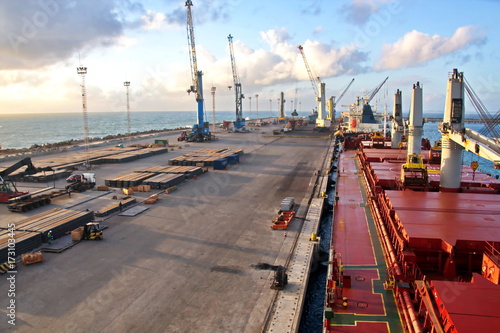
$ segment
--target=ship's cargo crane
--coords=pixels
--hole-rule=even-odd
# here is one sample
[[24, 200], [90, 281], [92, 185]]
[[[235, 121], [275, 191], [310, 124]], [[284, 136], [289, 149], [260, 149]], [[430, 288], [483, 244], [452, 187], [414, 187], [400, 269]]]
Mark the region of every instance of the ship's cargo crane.
[[356, 102], [349, 105], [341, 105], [344, 107], [348, 108], [348, 112], [344, 113], [344, 117], [348, 117], [348, 122], [345, 127], [351, 132], [367, 132], [371, 133], [377, 131], [383, 131], [383, 124], [377, 121], [374, 112], [369, 104], [389, 78], [387, 76], [373, 91], [363, 97], [357, 97]]
[[340, 101], [351, 86], [355, 79], [354, 77], [347, 86], [336, 100], [333, 104], [333, 108], [335, 112], [336, 105], [340, 102]]
[[384, 81], [377, 86], [371, 93], [363, 98], [364, 102], [365, 105], [369, 104], [371, 101], [376, 95], [380, 90], [384, 84], [385, 84], [389, 77], [386, 77]]
[[474, 107], [479, 115], [483, 121], [485, 125], [486, 130], [482, 134], [490, 133], [491, 137], [496, 141], [500, 140], [500, 134], [497, 129], [499, 121], [499, 112], [493, 118], [481, 100], [468, 82], [464, 76], [464, 86], [468, 96]]
[[187, 8], [187, 30], [190, 59], [192, 80], [192, 84], [187, 91], [189, 93], [194, 92], [197, 103], [197, 111], [198, 123], [193, 125], [192, 134], [188, 139], [188, 141], [196, 141], [200, 142], [205, 141], [210, 141], [212, 137], [209, 128], [209, 123], [204, 121], [204, 104], [203, 93], [202, 78], [203, 72], [198, 70], [197, 65], [196, 50], [195, 43], [194, 28], [192, 16], [191, 7], [193, 4], [191, 0], [186, 0], [185, 5]]
[[233, 42], [233, 37], [230, 33], [228, 36], [230, 54], [232, 70], [234, 86], [235, 90], [236, 114], [236, 119], [234, 123], [235, 131], [241, 130], [245, 125], [245, 121], [242, 115], [242, 100], [244, 96], [242, 92], [241, 82], [240, 82], [237, 70], [234, 53]]
[[[464, 122], [465, 115], [464, 100], [465, 90], [475, 105], [475, 108], [482, 104], [468, 83], [466, 82], [462, 72], [455, 69], [449, 78], [444, 121], [438, 125], [442, 135], [442, 149], [441, 174], [444, 174], [443, 169], [447, 169], [446, 177], [441, 176], [441, 184], [442, 188], [454, 190], [458, 189], [460, 185], [460, 175], [461, 153], [464, 148], [468, 151], [472, 152], [479, 156], [492, 161], [495, 169], [500, 169], [500, 147], [495, 139], [490, 138], [465, 127]], [[495, 129], [491, 127], [492, 133], [495, 133]], [[453, 170], [450, 166], [454, 166]]]
[[328, 106], [329, 114], [329, 119], [334, 120], [335, 120], [336, 108], [337, 105], [343, 97], [354, 81], [355, 79], [353, 78], [337, 99], [334, 96], [329, 98]]

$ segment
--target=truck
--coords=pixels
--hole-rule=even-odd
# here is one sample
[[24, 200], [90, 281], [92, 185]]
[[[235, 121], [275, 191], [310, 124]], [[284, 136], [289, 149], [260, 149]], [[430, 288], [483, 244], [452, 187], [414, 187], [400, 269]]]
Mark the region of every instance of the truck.
[[95, 187], [96, 183], [95, 174], [93, 173], [84, 173], [80, 175], [70, 175], [67, 179], [67, 181], [71, 183], [70, 184], [66, 186], [66, 191], [71, 192], [83, 192], [89, 189], [91, 189]]

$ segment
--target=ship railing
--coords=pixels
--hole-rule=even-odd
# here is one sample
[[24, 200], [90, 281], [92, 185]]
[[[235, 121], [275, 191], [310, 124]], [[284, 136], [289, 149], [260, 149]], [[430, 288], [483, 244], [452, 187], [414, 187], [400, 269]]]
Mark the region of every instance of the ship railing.
[[496, 242], [492, 242], [486, 241], [485, 252], [488, 256], [489, 255], [492, 260], [496, 260], [496, 262], [500, 262], [500, 252], [495, 245], [496, 245]]

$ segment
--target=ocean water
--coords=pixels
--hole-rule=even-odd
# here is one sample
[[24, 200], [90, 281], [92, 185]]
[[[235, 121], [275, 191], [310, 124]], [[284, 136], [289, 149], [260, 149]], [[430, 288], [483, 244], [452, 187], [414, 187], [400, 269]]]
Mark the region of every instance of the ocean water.
[[[0, 114], [0, 146], [5, 149], [9, 148], [14, 149], [28, 148], [35, 144], [39, 145], [70, 140], [84, 140], [83, 115], [80, 111], [75, 113], [31, 114]], [[197, 122], [197, 112], [146, 112], [130, 112], [131, 133], [155, 130], [172, 129], [191, 126]], [[89, 138], [100, 138], [110, 135], [124, 134], [128, 133], [126, 112], [100, 112], [88, 114]], [[233, 120], [236, 112], [228, 111], [218, 111], [216, 115], [216, 123], [225, 120]], [[206, 112], [205, 121], [212, 122], [212, 112]]]
[[[5, 149], [9, 148], [16, 149], [28, 148], [34, 145], [40, 145], [71, 140], [84, 140], [83, 117], [81, 111], [73, 113], [33, 114], [0, 114], [0, 146]], [[141, 132], [153, 130], [173, 129], [181, 127], [191, 126], [197, 122], [197, 115], [195, 111], [188, 111], [152, 112], [142, 111], [130, 113], [131, 123], [131, 132]], [[89, 138], [101, 138], [110, 135], [127, 134], [127, 112], [100, 112], [88, 114]], [[500, 170], [494, 170], [492, 162], [478, 157], [471, 153], [464, 152], [463, 157], [463, 164], [468, 165], [474, 160], [479, 160], [479, 170], [500, 177]], [[441, 137], [437, 127], [438, 123], [425, 123], [423, 136], [433, 142]], [[235, 111], [216, 111], [216, 124], [225, 120], [232, 121], [235, 117]], [[480, 130], [484, 125], [479, 123], [466, 123], [466, 126], [476, 131]], [[212, 123], [212, 111], [205, 113], [205, 120]], [[268, 115], [269, 111], [262, 110], [262, 115]], [[251, 112], [246, 112], [244, 117], [252, 116]]]

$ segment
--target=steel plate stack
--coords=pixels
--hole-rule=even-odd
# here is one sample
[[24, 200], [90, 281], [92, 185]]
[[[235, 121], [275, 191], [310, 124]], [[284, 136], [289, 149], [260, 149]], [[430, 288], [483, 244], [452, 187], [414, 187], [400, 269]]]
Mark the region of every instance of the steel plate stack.
[[[94, 212], [90, 211], [79, 211], [67, 209], [56, 208], [48, 211], [28, 218], [19, 222], [15, 223], [14, 230], [15, 248], [16, 256], [29, 252], [38, 247], [45, 241], [47, 241], [47, 233], [51, 230], [54, 238], [58, 238], [63, 236], [67, 233], [91, 221], [94, 217]], [[0, 233], [0, 263], [7, 261], [8, 244], [10, 236], [8, 228], [1, 228]]]
[[16, 223], [15, 229], [25, 231], [38, 232], [42, 233], [44, 237], [43, 239], [46, 240], [47, 232], [52, 229], [53, 238], [58, 238], [70, 231], [91, 221], [94, 217], [94, 211], [80, 211], [68, 209], [55, 208], [46, 212], [36, 215]]
[[[15, 247], [10, 249], [13, 249], [16, 257], [24, 253], [29, 252], [38, 247], [42, 244], [42, 235], [40, 232], [18, 231], [14, 232]], [[7, 262], [8, 258], [8, 251], [9, 239], [12, 239], [9, 231], [2, 228], [4, 230], [0, 230], [0, 264]]]
[[140, 173], [154, 173], [158, 174], [162, 173], [169, 174], [184, 174], [186, 178], [192, 178], [196, 175], [202, 174], [204, 170], [200, 167], [186, 166], [165, 166], [157, 165], [159, 166], [154, 166], [139, 170], [134, 171]]
[[[198, 151], [190, 153], [185, 154], [181, 156], [169, 160], [168, 165], [187, 166], [196, 166], [200, 165], [207, 166], [214, 166], [214, 161], [226, 158], [232, 155], [238, 155], [243, 154], [243, 149], [232, 150], [228, 148], [226, 149], [205, 149]], [[239, 162], [239, 158], [232, 157], [233, 164]]]
[[134, 172], [128, 174], [120, 175], [114, 178], [105, 180], [105, 185], [111, 187], [126, 188], [136, 186], [141, 184], [145, 180], [155, 175], [151, 173], [140, 173]]
[[142, 183], [148, 185], [149, 185], [154, 189], [165, 189], [176, 185], [184, 181], [186, 177], [182, 174], [159, 174], [155, 176], [147, 179], [147, 180]]

